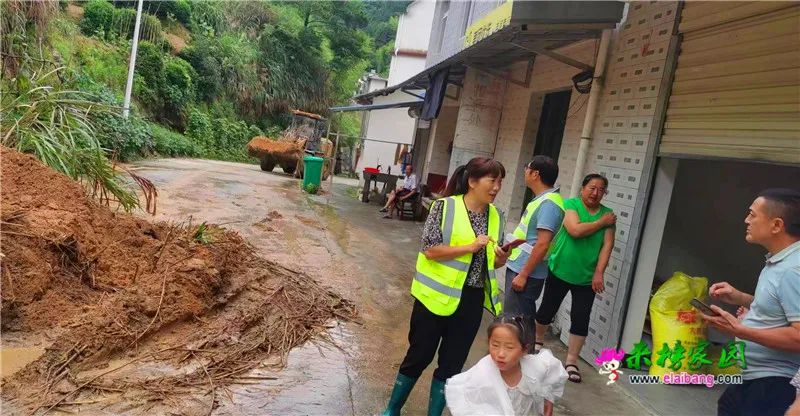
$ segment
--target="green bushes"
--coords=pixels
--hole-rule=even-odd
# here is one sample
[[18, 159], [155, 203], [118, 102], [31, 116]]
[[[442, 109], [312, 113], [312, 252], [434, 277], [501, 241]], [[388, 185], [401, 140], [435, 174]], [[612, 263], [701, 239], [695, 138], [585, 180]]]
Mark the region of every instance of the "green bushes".
[[191, 64], [197, 74], [196, 82], [197, 94], [198, 99], [210, 103], [214, 101], [220, 94], [223, 88], [223, 82], [220, 64], [216, 58], [200, 48], [193, 46], [185, 48], [181, 53], [180, 56]]
[[141, 22], [140, 35], [140, 39], [146, 39], [156, 44], [161, 45], [163, 50], [163, 42], [162, 25], [158, 18], [149, 14], [143, 14]]
[[[136, 10], [128, 8], [116, 8], [106, 0], [92, 0], [85, 5], [83, 18], [81, 22], [81, 29], [85, 34], [103, 39], [111, 40], [121, 38], [128, 40], [132, 38], [135, 27]], [[140, 38], [160, 45], [164, 42], [161, 23], [157, 17], [143, 12], [140, 31]]]
[[196, 108], [189, 111], [186, 134], [190, 138], [201, 147], [201, 156], [218, 159], [251, 163], [255, 163], [254, 159], [249, 158], [246, 153], [246, 145], [252, 137], [264, 134], [259, 128], [239, 120], [208, 114], [200, 109]]
[[197, 75], [191, 65], [181, 58], [170, 58], [164, 66], [164, 72], [163, 95], [165, 99], [165, 104], [173, 111], [179, 114], [183, 113], [190, 102], [194, 100], [195, 90], [193, 79]]
[[105, 0], [90, 0], [84, 8], [84, 15], [81, 24], [81, 29], [88, 35], [97, 35], [101, 37], [110, 32], [114, 21], [115, 9], [112, 4]]
[[185, 156], [192, 157], [201, 155], [201, 149], [193, 140], [179, 133], [175, 132], [157, 124], [152, 124], [152, 137], [154, 145], [154, 150], [158, 155], [172, 157]]
[[142, 104], [155, 113], [159, 113], [163, 105], [161, 93], [164, 83], [164, 68], [163, 53], [151, 42], [143, 41], [139, 43], [137, 54], [136, 67], [135, 90], [136, 96]]
[[321, 112], [326, 110], [330, 98], [326, 93], [328, 73], [325, 69], [325, 63], [314, 50], [309, 48], [309, 44], [320, 43], [319, 39], [313, 40], [315, 36], [313, 31], [306, 31], [299, 37], [279, 27], [272, 27], [268, 26], [262, 34], [260, 41], [260, 46], [262, 53], [262, 64], [270, 76], [263, 87], [264, 103], [269, 110], [276, 112], [285, 111], [294, 106], [313, 112]]
[[190, 4], [191, 12], [189, 27], [194, 33], [209, 35], [213, 35], [221, 31], [225, 23], [225, 16], [218, 6], [218, 3], [204, 0], [192, 0]]
[[123, 161], [128, 161], [137, 159], [149, 153], [153, 147], [151, 124], [132, 114], [127, 120], [117, 113], [105, 113], [93, 118], [96, 126], [96, 135], [102, 147], [110, 151], [114, 158]]
[[161, 18], [166, 19], [171, 16], [180, 23], [187, 25], [190, 23], [191, 13], [191, 7], [187, 0], [173, 0], [169, 1], [147, 1], [145, 7], [147, 12], [155, 15]]
[[182, 126], [185, 113], [190, 103], [194, 101], [196, 88], [194, 79], [198, 76], [189, 63], [182, 59], [167, 56], [155, 45], [144, 40], [139, 46], [137, 54], [137, 61], [135, 85], [135, 91], [139, 101], [147, 107], [152, 114], [163, 120], [169, 120], [175, 124]]
[[136, 195], [125, 186], [109, 162], [97, 137], [103, 135], [97, 131], [102, 129], [96, 121], [109, 115], [113, 109], [95, 102], [87, 93], [67, 89], [60, 81], [58, 70], [42, 73], [38, 72], [30, 77], [18, 73], [16, 82], [8, 84], [0, 99], [0, 105], [4, 110], [0, 126], [4, 134], [0, 141], [2, 145], [33, 154], [44, 163], [74, 179], [79, 180], [97, 189], [102, 189], [118, 201], [125, 210], [131, 210], [138, 205]]

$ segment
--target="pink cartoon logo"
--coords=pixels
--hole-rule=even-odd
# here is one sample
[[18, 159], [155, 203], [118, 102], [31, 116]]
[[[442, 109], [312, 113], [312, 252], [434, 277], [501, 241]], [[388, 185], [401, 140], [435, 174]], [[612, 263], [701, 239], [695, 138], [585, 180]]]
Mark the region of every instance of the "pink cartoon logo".
[[619, 379], [619, 375], [624, 373], [619, 369], [621, 360], [625, 357], [625, 353], [624, 349], [616, 350], [612, 348], [607, 348], [602, 350], [599, 356], [595, 358], [595, 362], [600, 365], [599, 374], [606, 375], [607, 373], [609, 381], [605, 384], [609, 385], [614, 383]]

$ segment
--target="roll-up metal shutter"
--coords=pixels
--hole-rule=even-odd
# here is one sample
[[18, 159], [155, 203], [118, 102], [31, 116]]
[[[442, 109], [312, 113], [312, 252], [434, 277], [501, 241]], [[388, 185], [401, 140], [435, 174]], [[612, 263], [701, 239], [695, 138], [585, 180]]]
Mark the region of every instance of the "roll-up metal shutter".
[[659, 152], [661, 156], [700, 158], [729, 158], [784, 163], [800, 163], [800, 4], [793, 2], [685, 2], [679, 28], [682, 38]]

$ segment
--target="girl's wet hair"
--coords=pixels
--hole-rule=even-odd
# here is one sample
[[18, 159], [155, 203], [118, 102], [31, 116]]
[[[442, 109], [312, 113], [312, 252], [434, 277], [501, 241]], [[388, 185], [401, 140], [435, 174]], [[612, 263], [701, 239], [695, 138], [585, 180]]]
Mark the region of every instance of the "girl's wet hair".
[[443, 196], [461, 195], [466, 194], [469, 189], [469, 178], [478, 180], [486, 176], [497, 178], [504, 178], [506, 173], [503, 164], [494, 159], [486, 157], [475, 157], [466, 164], [457, 167], [450, 179], [444, 192]]
[[491, 338], [493, 331], [497, 328], [503, 326], [511, 328], [515, 333], [524, 349], [535, 343], [535, 331], [531, 330], [531, 326], [527, 324], [526, 320], [523, 315], [502, 314], [497, 317], [488, 328], [487, 333], [488, 338]]

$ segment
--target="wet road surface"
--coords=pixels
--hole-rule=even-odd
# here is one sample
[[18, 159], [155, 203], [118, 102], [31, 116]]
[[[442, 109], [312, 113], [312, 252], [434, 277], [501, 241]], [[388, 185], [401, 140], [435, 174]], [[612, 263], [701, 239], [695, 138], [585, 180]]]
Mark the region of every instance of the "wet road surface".
[[[278, 172], [264, 173], [256, 165], [189, 159], [146, 160], [133, 165], [136, 173], [153, 180], [159, 191], [157, 220], [211, 222], [239, 231], [265, 257], [306, 273], [355, 302], [362, 318], [359, 323], [338, 324], [329, 330], [332, 343], [319, 339], [291, 351], [286, 369], [271, 373], [276, 379], [248, 385], [233, 386], [228, 394], [221, 394], [214, 415], [265, 414], [359, 415], [378, 414], [387, 400], [398, 367], [407, 347], [407, 335], [412, 299], [408, 293], [418, 249], [422, 223], [382, 219], [376, 205], [363, 203], [356, 199], [354, 181], [335, 178], [333, 192], [313, 197], [300, 191], [300, 181]], [[647, 410], [617, 386], [605, 386], [606, 379], [583, 362], [583, 384], [568, 383], [564, 399], [556, 405], [556, 414], [647, 414]], [[431, 374], [434, 364], [421, 377], [405, 408], [405, 414], [425, 414]], [[485, 328], [491, 318], [486, 312], [482, 328], [472, 347], [467, 368], [486, 354]], [[563, 345], [554, 337], [547, 343], [561, 359], [566, 355]], [[197, 398], [197, 409], [203, 409], [203, 398]], [[185, 410], [195, 407], [187, 402]]]

